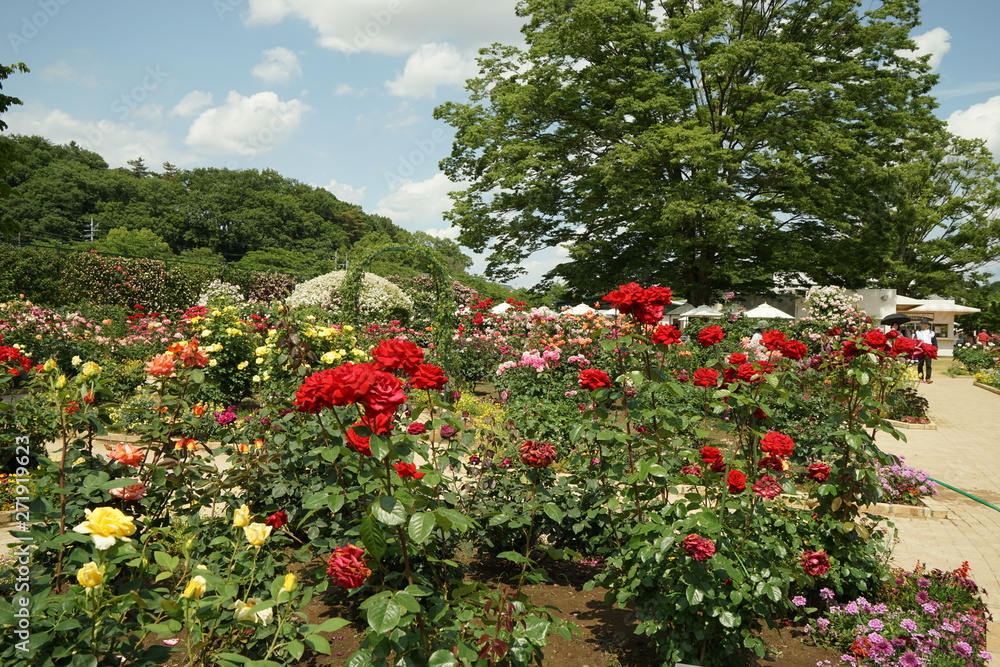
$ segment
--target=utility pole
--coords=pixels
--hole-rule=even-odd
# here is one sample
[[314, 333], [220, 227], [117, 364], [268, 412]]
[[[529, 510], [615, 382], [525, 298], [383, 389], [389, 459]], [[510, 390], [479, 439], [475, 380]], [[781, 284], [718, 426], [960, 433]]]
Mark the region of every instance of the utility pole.
[[88, 236], [87, 240], [90, 242], [94, 242], [95, 238], [95, 233], [97, 228], [95, 226], [93, 216], [90, 217], [89, 229], [87, 235]]

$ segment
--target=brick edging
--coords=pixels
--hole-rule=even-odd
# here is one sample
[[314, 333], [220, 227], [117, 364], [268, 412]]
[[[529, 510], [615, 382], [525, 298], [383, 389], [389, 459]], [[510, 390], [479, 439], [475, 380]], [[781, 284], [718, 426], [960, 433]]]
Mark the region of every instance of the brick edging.
[[977, 382], [973, 382], [973, 386], [981, 388], [986, 390], [995, 394], [1000, 394], [1000, 388], [994, 387]]

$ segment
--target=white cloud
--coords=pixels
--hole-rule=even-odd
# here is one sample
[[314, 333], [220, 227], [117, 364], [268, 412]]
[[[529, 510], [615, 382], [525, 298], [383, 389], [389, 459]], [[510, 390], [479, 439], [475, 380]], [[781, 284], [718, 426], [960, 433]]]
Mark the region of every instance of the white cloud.
[[185, 144], [202, 153], [234, 155], [253, 157], [273, 150], [290, 137], [300, 126], [303, 116], [311, 108], [299, 100], [281, 101], [274, 92], [266, 91], [245, 97], [231, 90], [224, 105], [203, 111], [193, 122], [185, 139]]
[[40, 74], [42, 80], [51, 83], [71, 83], [80, 84], [90, 88], [100, 87], [100, 82], [94, 74], [90, 73], [81, 73], [64, 59], [60, 59], [54, 63], [41, 69]]
[[359, 89], [347, 84], [342, 83], [337, 86], [334, 91], [334, 96], [351, 97], [363, 97], [373, 90], [369, 88]]
[[306, 21], [319, 33], [319, 45], [329, 49], [349, 54], [364, 52], [399, 55], [415, 51], [423, 42], [450, 41], [465, 47], [478, 47], [494, 41], [509, 43], [521, 41], [519, 31], [521, 21], [515, 14], [516, 0], [338, 0], [250, 0], [246, 22], [251, 25], [274, 25], [290, 17]]
[[398, 108], [386, 114], [388, 121], [385, 126], [385, 129], [394, 131], [417, 124], [424, 119], [413, 108], [408, 100], [402, 103]]
[[1000, 96], [995, 96], [982, 103], [975, 104], [967, 109], [953, 112], [947, 120], [950, 131], [965, 138], [980, 138], [985, 140], [988, 148], [993, 152], [995, 158], [1000, 159]]
[[379, 201], [374, 209], [374, 213], [388, 217], [400, 225], [422, 230], [429, 228], [437, 229], [442, 219], [442, 214], [451, 208], [452, 203], [447, 193], [459, 188], [442, 173], [438, 173], [426, 180], [414, 182], [408, 179], [403, 180], [394, 191]]
[[171, 149], [168, 136], [161, 131], [137, 128], [131, 123], [116, 122], [106, 119], [95, 121], [80, 120], [59, 109], [49, 109], [29, 103], [22, 107], [9, 112], [4, 116], [10, 127], [10, 132], [28, 135], [40, 135], [57, 144], [65, 144], [74, 141], [83, 147], [99, 154], [113, 167], [126, 166], [127, 161], [143, 155], [147, 165], [153, 168], [166, 160], [179, 164], [186, 160]]
[[423, 231], [429, 235], [436, 238], [456, 240], [460, 233], [461, 229], [455, 226], [451, 226], [447, 228], [429, 228]]
[[928, 63], [933, 70], [938, 68], [944, 55], [950, 50], [951, 46], [950, 40], [951, 36], [949, 32], [943, 28], [939, 27], [912, 37], [917, 47], [916, 51], [900, 51], [901, 55], [915, 59], [921, 56], [930, 55]]
[[209, 92], [195, 90], [188, 93], [176, 104], [169, 114], [176, 116], [193, 116], [206, 107], [210, 106], [213, 101], [213, 95]]
[[262, 51], [262, 61], [253, 67], [251, 71], [252, 75], [269, 84], [278, 83], [282, 85], [302, 76], [302, 68], [298, 57], [296, 53], [284, 47], [277, 47]]
[[422, 45], [409, 57], [402, 73], [394, 80], [386, 82], [386, 87], [392, 95], [417, 98], [423, 97], [434, 98], [438, 86], [455, 85], [461, 86], [465, 80], [477, 74], [477, 66], [473, 60], [463, 57], [455, 47], [447, 43], [428, 43]]
[[360, 205], [363, 200], [367, 188], [365, 186], [355, 187], [332, 179], [324, 188], [336, 196], [340, 200]]

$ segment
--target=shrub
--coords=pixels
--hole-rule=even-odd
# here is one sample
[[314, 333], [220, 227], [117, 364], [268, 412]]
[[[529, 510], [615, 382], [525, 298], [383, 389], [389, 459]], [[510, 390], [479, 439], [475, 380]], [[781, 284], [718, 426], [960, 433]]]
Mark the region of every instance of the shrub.
[[[394, 319], [406, 320], [413, 310], [413, 302], [401, 289], [386, 279], [371, 273], [365, 273], [362, 279], [361, 304], [362, 313], [373, 320], [384, 321]], [[290, 306], [319, 306], [329, 310], [333, 316], [340, 312], [340, 293], [346, 273], [345, 271], [334, 271], [309, 280], [296, 286], [292, 293], [285, 301]]]

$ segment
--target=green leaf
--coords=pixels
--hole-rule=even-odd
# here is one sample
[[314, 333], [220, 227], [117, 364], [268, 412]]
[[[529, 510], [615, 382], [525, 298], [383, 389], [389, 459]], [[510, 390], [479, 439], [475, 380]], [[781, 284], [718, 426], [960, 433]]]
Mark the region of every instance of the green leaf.
[[378, 500], [377, 504], [372, 508], [372, 514], [385, 525], [392, 526], [402, 525], [406, 520], [406, 510], [403, 504], [399, 500], [392, 496], [381, 496]]
[[698, 606], [704, 599], [704, 591], [700, 588], [693, 585], [689, 585], [686, 590], [686, 595], [688, 602], [691, 606]]
[[301, 642], [297, 640], [293, 640], [286, 644], [285, 649], [293, 659], [297, 661], [301, 659], [305, 649], [305, 645]]
[[331, 648], [327, 639], [317, 634], [309, 634], [303, 640], [317, 651], [325, 655], [331, 655]]
[[390, 444], [386, 439], [377, 435], [373, 435], [370, 437], [369, 444], [373, 458], [380, 460], [384, 459], [390, 450]]
[[204, 383], [205, 379], [205, 373], [200, 369], [196, 368], [190, 371], [190, 381], [196, 384], [200, 384]]
[[386, 634], [396, 628], [403, 614], [403, 607], [393, 599], [388, 597], [376, 597], [368, 607], [367, 612], [367, 617], [368, 623], [374, 632], [381, 634]]
[[387, 543], [382, 527], [377, 524], [369, 514], [362, 518], [359, 529], [360, 536], [366, 552], [375, 560], [380, 560], [386, 551]]
[[454, 656], [450, 651], [444, 649], [440, 649], [431, 654], [428, 664], [428, 667], [457, 667], [457, 662]]
[[345, 664], [345, 667], [371, 667], [374, 663], [374, 654], [368, 649], [361, 648], [350, 656]]
[[542, 508], [545, 514], [556, 523], [562, 522], [564, 515], [563, 511], [558, 506], [550, 502], [545, 504], [544, 504]]
[[302, 502], [302, 508], [308, 510], [319, 509], [326, 506], [327, 500], [331, 494], [327, 491], [323, 491], [321, 492], [313, 493], [305, 498]]
[[413, 541], [418, 544], [423, 544], [431, 534], [436, 525], [436, 520], [433, 512], [418, 512], [411, 516], [408, 529], [408, 534]]
[[[447, 530], [453, 527], [460, 532], [463, 532], [471, 527], [472, 523], [465, 515], [455, 510], [444, 508], [440, 508], [434, 511], [439, 525]], [[446, 522], [448, 525], [444, 525]]]
[[179, 563], [179, 558], [176, 556], [172, 556], [164, 552], [156, 551], [158, 552], [154, 552], [154, 561], [162, 567], [170, 572], [174, 571]]
[[334, 632], [350, 624], [350, 621], [340, 618], [329, 618], [319, 625], [312, 628], [311, 630], [313, 633], [324, 632]]
[[719, 616], [719, 623], [725, 627], [732, 628], [737, 627], [739, 623], [739, 619], [734, 613], [727, 611], [723, 611]]

